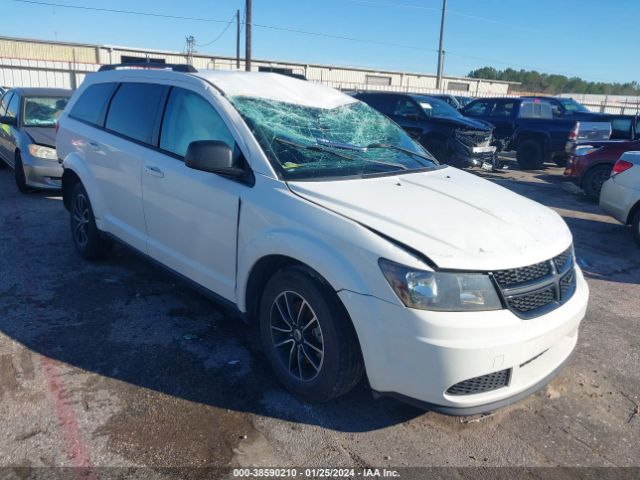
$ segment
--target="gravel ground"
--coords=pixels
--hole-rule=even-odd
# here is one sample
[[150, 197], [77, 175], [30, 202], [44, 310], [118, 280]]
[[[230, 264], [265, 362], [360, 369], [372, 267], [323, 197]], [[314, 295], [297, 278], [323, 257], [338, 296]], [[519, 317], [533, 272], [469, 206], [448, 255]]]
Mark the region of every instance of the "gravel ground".
[[172, 476], [164, 467], [215, 467], [219, 477], [240, 466], [350, 466], [354, 467], [483, 466], [640, 466], [640, 251], [627, 229], [605, 215], [562, 179], [559, 167], [536, 172], [521, 172], [508, 160], [511, 170], [482, 176], [558, 210], [574, 233], [577, 256], [590, 284], [591, 300], [575, 354], [566, 367], [544, 391], [487, 417], [456, 418], [422, 411], [390, 399], [374, 400], [365, 383], [334, 403], [313, 407], [300, 402], [277, 386], [252, 332], [242, 323], [196, 292], [119, 246], [103, 263], [86, 263], [73, 252], [69, 237], [68, 216], [57, 193], [35, 192], [23, 196], [16, 191], [10, 169], [0, 171], [0, 466], [20, 477], [49, 466], [90, 467], [146, 467], [144, 478]]

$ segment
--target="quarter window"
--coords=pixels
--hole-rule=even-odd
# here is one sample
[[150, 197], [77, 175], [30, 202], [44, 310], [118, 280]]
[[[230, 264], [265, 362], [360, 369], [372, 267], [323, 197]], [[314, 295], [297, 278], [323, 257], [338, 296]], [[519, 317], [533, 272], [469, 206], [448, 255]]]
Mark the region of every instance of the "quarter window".
[[13, 95], [13, 92], [9, 91], [3, 95], [1, 100], [0, 101], [0, 116], [4, 116], [11, 96]]
[[153, 140], [155, 127], [165, 96], [167, 87], [159, 84], [131, 83], [124, 83], [117, 90], [110, 105], [105, 125], [107, 129], [138, 141], [148, 144], [156, 144]]
[[71, 117], [90, 123], [97, 126], [103, 126], [108, 102], [117, 84], [115, 83], [99, 83], [88, 87], [74, 105], [70, 113]]
[[17, 117], [18, 111], [19, 111], [20, 101], [20, 97], [21, 96], [16, 93], [15, 93], [8, 103], [7, 111], [6, 111], [5, 115], [11, 117]]
[[164, 117], [160, 139], [160, 148], [184, 158], [188, 147], [191, 142], [201, 140], [216, 140], [224, 142], [233, 149], [235, 145], [233, 137], [221, 117], [211, 104], [199, 95], [187, 90], [179, 88], [173, 88], [171, 92]]

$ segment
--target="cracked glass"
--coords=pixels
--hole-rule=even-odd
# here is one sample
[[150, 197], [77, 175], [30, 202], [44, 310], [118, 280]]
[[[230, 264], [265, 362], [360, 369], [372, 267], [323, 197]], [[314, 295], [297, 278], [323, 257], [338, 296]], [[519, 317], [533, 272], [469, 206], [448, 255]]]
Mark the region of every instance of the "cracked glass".
[[437, 161], [398, 126], [387, 118], [362, 102], [353, 102], [330, 109], [313, 107], [248, 96], [235, 96], [228, 98], [245, 121], [268, 158], [285, 180], [310, 180], [329, 177], [358, 177], [428, 169], [437, 167]]

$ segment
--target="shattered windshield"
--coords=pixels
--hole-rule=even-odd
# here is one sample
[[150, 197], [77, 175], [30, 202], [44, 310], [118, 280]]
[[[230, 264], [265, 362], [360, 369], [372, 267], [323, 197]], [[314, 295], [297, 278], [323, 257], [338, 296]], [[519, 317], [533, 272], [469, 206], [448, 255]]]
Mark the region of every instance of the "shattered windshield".
[[331, 109], [317, 108], [253, 97], [237, 96], [229, 98], [253, 133], [268, 158], [286, 180], [305, 180], [332, 177], [364, 176], [408, 171], [435, 167], [437, 163], [427, 152], [410, 138], [402, 129], [370, 107], [360, 102], [354, 102]]
[[68, 97], [42, 97], [26, 97], [24, 104], [24, 126], [31, 127], [54, 127], [59, 117], [62, 113], [68, 101]]

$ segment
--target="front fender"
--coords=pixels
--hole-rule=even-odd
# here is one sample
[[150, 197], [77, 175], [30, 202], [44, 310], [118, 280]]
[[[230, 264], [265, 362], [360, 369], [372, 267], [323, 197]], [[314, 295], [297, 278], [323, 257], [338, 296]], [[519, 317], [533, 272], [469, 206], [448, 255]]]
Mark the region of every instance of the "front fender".
[[67, 171], [72, 171], [80, 180], [87, 192], [98, 228], [102, 230], [102, 225], [106, 212], [106, 204], [101, 194], [96, 180], [84, 161], [76, 152], [72, 152], [65, 157], [63, 161], [63, 169], [64, 167], [63, 179], [64, 183], [64, 176], [68, 175]]
[[246, 295], [248, 281], [253, 268], [262, 258], [273, 255], [278, 255], [291, 258], [308, 266], [320, 274], [331, 286], [334, 290], [339, 291], [344, 289], [365, 294], [368, 290], [362, 277], [353, 266], [354, 258], [349, 259], [346, 255], [321, 240], [296, 231], [283, 229], [266, 230], [238, 249], [238, 262], [236, 302], [240, 311], [247, 312]]

